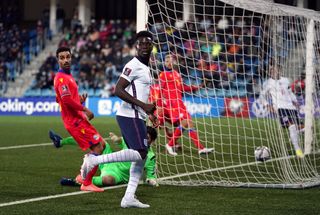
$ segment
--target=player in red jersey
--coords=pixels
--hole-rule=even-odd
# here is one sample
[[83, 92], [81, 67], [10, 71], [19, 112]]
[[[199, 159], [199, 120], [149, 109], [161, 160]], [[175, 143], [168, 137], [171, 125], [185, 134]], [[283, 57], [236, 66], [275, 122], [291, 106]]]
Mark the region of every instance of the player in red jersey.
[[[186, 130], [194, 144], [197, 147], [199, 154], [204, 154], [212, 152], [215, 149], [211, 148], [206, 148], [200, 143], [197, 131], [194, 128], [193, 124], [192, 119], [183, 102], [182, 97], [182, 92], [191, 92], [199, 89], [201, 87], [192, 85], [190, 86], [184, 84], [181, 76], [178, 72], [173, 69], [174, 61], [174, 57], [169, 54], [165, 57], [165, 71], [161, 72], [159, 76], [161, 100], [160, 99], [161, 103], [157, 105], [160, 107], [162, 104], [163, 110], [162, 115], [164, 119], [169, 121], [176, 127], [173, 133], [172, 137], [166, 146], [168, 153], [174, 156], [177, 155], [173, 148], [177, 139], [181, 137], [183, 132]], [[158, 120], [162, 118], [161, 116], [158, 116]]]
[[169, 122], [170, 124], [170, 120], [167, 120], [170, 118], [167, 111], [165, 112], [163, 100], [161, 99], [161, 95], [160, 86], [158, 83], [151, 85], [150, 91], [149, 102], [155, 105], [157, 109], [155, 111], [154, 115], [157, 116], [159, 122], [159, 126], [162, 128], [164, 128], [166, 136], [169, 142], [172, 137], [172, 133], [168, 127], [166, 126], [165, 125], [165, 121]]
[[[86, 96], [79, 96], [77, 85], [70, 72], [71, 58], [71, 53], [69, 48], [65, 47], [59, 47], [56, 53], [60, 69], [54, 80], [54, 86], [56, 93], [56, 101], [60, 104], [64, 126], [73, 137], [82, 149], [85, 150], [90, 149], [91, 151], [84, 156], [83, 163], [80, 172], [82, 178], [84, 182], [80, 190], [87, 190], [101, 192], [103, 189], [96, 187], [92, 184], [92, 178], [96, 171], [99, 164], [106, 163], [130, 161], [132, 162], [141, 161], [142, 158], [137, 150], [129, 149], [122, 150], [108, 154], [102, 154], [103, 150], [105, 147], [105, 143], [98, 132], [95, 129], [88, 121], [93, 118], [93, 113], [87, 108], [82, 106], [81, 104], [86, 98]], [[138, 204], [137, 201], [133, 202]]]
[[[54, 79], [54, 87], [56, 94], [56, 100], [59, 104], [61, 109], [61, 115], [64, 125], [66, 129], [70, 134], [77, 142], [82, 150], [90, 149], [92, 153], [101, 154], [105, 145], [104, 141], [94, 127], [90, 124], [88, 120], [90, 120], [94, 117], [92, 112], [87, 108], [81, 105], [86, 99], [86, 95], [79, 95], [78, 91], [78, 87], [75, 81], [70, 72], [71, 60], [71, 53], [69, 48], [65, 47], [61, 47], [57, 49], [56, 54], [60, 68]], [[95, 167], [85, 179], [83, 186], [81, 186], [81, 190], [88, 191], [93, 191], [100, 192], [104, 190], [97, 187], [92, 184], [92, 178], [96, 171]]]

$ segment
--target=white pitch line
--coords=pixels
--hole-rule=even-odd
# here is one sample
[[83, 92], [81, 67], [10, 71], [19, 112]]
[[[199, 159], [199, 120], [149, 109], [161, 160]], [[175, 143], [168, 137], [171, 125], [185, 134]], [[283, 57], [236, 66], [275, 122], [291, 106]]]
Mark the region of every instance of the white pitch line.
[[[36, 144], [22, 145], [14, 146], [0, 147], [0, 150], [8, 150], [12, 149], [25, 148], [35, 147], [42, 146], [47, 146], [52, 145], [53, 147], [53, 143], [49, 142], [51, 143], [42, 143]], [[108, 140], [111, 138], [104, 138], [104, 140]]]
[[[91, 191], [79, 191], [75, 192], [62, 194], [53, 195], [41, 197], [28, 199], [17, 201], [9, 202], [5, 203], [1, 203], [0, 206], [0, 207], [4, 207], [8, 206], [21, 204], [45, 200], [58, 198], [70, 196], [79, 195], [91, 193], [94, 193]], [[117, 189], [118, 188], [125, 187], [128, 185], [126, 184], [122, 185], [120, 185], [108, 187], [102, 188], [105, 190]]]
[[27, 148], [34, 147], [43, 146], [54, 145], [51, 143], [39, 143], [41, 144], [36, 144], [24, 145], [12, 146], [4, 147], [0, 147], [0, 150], [17, 149], [20, 148]]

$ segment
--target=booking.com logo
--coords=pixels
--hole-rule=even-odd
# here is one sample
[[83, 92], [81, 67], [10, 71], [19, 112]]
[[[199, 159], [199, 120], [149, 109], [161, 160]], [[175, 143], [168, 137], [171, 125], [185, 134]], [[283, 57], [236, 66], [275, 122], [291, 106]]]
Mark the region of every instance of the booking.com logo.
[[20, 101], [16, 98], [17, 99], [9, 99], [5, 101], [1, 101], [0, 104], [0, 112], [22, 112], [26, 114], [27, 115], [31, 115], [36, 112], [59, 112], [59, 105], [54, 101]]

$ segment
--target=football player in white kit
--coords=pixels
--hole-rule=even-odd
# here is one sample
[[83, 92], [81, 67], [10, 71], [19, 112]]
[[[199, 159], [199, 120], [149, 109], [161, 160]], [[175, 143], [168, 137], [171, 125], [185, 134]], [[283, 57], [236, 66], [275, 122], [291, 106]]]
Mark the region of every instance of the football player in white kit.
[[147, 31], [140, 31], [136, 36], [136, 44], [137, 52], [136, 56], [126, 64], [120, 77], [116, 85], [115, 91], [115, 95], [122, 99], [123, 101], [119, 109], [118, 109], [116, 118], [120, 128], [123, 137], [129, 149], [122, 150], [108, 154], [98, 155], [92, 154], [87, 154], [84, 158], [84, 162], [81, 168], [81, 174], [82, 178], [86, 178], [98, 164], [116, 162], [131, 161], [130, 176], [126, 192], [121, 202], [121, 207], [126, 208], [136, 207], [137, 208], [146, 208], [151, 207], [147, 204], [143, 204], [134, 196], [140, 179], [142, 175], [144, 165], [148, 150], [146, 119], [149, 114], [149, 118], [154, 125], [158, 127], [158, 120], [153, 114], [156, 108], [154, 104], [148, 104], [149, 91], [152, 83], [152, 79], [148, 65], [153, 45], [152, 34]]
[[283, 128], [288, 128], [291, 142], [293, 144], [297, 157], [301, 158], [305, 157], [299, 145], [299, 132], [303, 127], [303, 125], [299, 118], [298, 113], [299, 108], [296, 96], [294, 94], [291, 90], [290, 86], [290, 82], [288, 78], [282, 77], [280, 75], [279, 68], [276, 66], [271, 66], [269, 72], [270, 77], [263, 85], [263, 89], [259, 97], [268, 101], [270, 105], [269, 106], [270, 111], [277, 115], [279, 119], [281, 124]]
[[123, 101], [117, 112], [116, 117], [118, 123], [123, 137], [129, 149], [134, 150], [139, 153], [141, 159], [133, 162], [130, 169], [130, 176], [127, 188], [124, 196], [121, 202], [121, 207], [126, 208], [134, 207], [143, 208], [151, 207], [147, 204], [144, 204], [135, 198], [135, 193], [141, 176], [142, 176], [145, 160], [148, 150], [147, 138], [146, 121], [148, 114], [151, 121], [156, 124], [157, 120], [153, 114], [156, 108], [154, 104], [148, 104], [149, 92], [153, 81], [151, 75], [149, 67], [149, 61], [153, 45], [152, 33], [146, 31], [140, 31], [136, 37], [136, 41], [137, 55], [126, 64], [120, 77], [116, 85], [115, 91], [115, 95], [122, 99]]

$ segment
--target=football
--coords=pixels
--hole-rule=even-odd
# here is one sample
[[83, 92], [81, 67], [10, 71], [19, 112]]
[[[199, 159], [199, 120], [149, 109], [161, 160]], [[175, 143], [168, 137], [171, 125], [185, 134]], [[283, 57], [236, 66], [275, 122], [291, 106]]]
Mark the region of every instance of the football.
[[234, 114], [237, 114], [241, 112], [243, 106], [243, 102], [240, 100], [238, 100], [234, 99], [230, 101], [229, 106], [230, 111]]
[[263, 162], [268, 160], [271, 159], [271, 153], [269, 148], [265, 146], [260, 146], [256, 148], [254, 152], [255, 157], [256, 161], [260, 161]]

